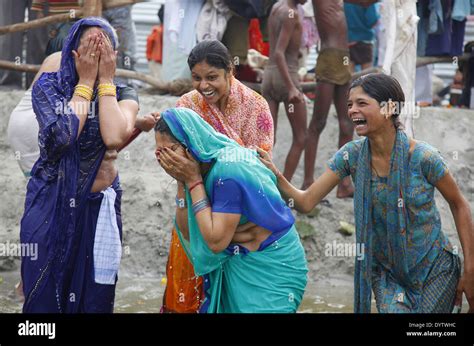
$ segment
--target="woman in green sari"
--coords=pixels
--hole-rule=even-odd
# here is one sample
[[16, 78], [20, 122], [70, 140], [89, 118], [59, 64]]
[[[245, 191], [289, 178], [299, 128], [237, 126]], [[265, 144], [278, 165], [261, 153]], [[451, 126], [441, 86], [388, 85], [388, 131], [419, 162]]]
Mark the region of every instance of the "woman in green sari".
[[[438, 150], [427, 143], [409, 138], [400, 127], [398, 117], [404, 104], [404, 95], [398, 80], [383, 74], [371, 74], [360, 78], [351, 84], [348, 100], [349, 116], [354, 123], [357, 134], [365, 137], [345, 144], [329, 161], [327, 169], [307, 190], [301, 191], [292, 186], [275, 167], [267, 153], [259, 150], [262, 161], [278, 176], [278, 186], [284, 197], [293, 199], [297, 211], [309, 212], [344, 178], [350, 175], [355, 185], [354, 206], [357, 244], [364, 245], [364, 254], [355, 260], [354, 295], [354, 312], [366, 313], [371, 311], [371, 296], [373, 291], [378, 312], [451, 313], [455, 305], [460, 307], [463, 291], [469, 303], [469, 312], [474, 312], [474, 231], [469, 204], [461, 193]], [[434, 200], [435, 188], [439, 190], [450, 206], [464, 254], [464, 271], [462, 275], [459, 255], [442, 230], [440, 216]]]
[[175, 108], [164, 112], [155, 126], [158, 161], [167, 173], [185, 185], [186, 198], [176, 201], [178, 206], [175, 223], [181, 243], [194, 267], [196, 274], [204, 277], [204, 289], [206, 298], [199, 311], [223, 313], [244, 312], [280, 312], [285, 313], [296, 312], [302, 298], [306, 284], [307, 269], [304, 251], [294, 224], [294, 217], [282, 198], [277, 188], [275, 175], [259, 161], [255, 151], [242, 147], [233, 140], [217, 132], [191, 109]]

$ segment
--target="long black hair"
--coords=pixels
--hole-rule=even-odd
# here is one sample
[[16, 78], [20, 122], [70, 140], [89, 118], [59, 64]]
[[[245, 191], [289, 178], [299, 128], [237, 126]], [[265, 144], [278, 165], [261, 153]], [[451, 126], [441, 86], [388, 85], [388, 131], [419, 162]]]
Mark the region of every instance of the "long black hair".
[[396, 106], [392, 115], [392, 120], [396, 129], [400, 129], [402, 125], [399, 119], [400, 114], [405, 102], [405, 96], [400, 84], [394, 77], [381, 73], [374, 73], [365, 75], [354, 80], [350, 86], [349, 91], [354, 88], [360, 86], [368, 96], [378, 101], [381, 106], [390, 101], [394, 102]]
[[159, 132], [159, 133], [168, 135], [171, 139], [177, 142], [179, 142], [178, 141], [174, 135], [166, 122], [162, 116], [161, 116], [156, 123], [154, 129], [155, 132]]
[[204, 40], [196, 45], [189, 54], [187, 62], [190, 70], [192, 70], [195, 65], [204, 61], [211, 66], [216, 68], [223, 69], [227, 72], [231, 72], [233, 69], [233, 64], [231, 56], [226, 46], [217, 40]]

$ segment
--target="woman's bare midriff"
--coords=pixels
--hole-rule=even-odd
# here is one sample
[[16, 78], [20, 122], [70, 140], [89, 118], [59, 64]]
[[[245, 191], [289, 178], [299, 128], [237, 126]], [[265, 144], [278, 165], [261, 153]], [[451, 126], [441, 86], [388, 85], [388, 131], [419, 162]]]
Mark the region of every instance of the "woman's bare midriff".
[[257, 251], [261, 243], [265, 241], [271, 234], [271, 232], [264, 228], [256, 225], [242, 232], [235, 233], [232, 240], [232, 244], [237, 244], [242, 246], [246, 248], [250, 251]]
[[107, 150], [99, 168], [96, 178], [91, 188], [91, 192], [99, 192], [104, 190], [108, 188], [112, 184], [116, 177], [118, 173], [118, 171], [114, 163], [117, 157], [117, 150]]

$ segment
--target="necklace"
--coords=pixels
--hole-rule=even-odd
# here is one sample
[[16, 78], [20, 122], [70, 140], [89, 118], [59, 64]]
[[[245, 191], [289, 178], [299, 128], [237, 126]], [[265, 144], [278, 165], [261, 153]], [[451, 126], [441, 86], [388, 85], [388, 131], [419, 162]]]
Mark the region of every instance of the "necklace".
[[378, 178], [380, 178], [380, 176], [377, 171], [375, 167], [371, 161], [372, 170], [373, 169], [374, 170]]

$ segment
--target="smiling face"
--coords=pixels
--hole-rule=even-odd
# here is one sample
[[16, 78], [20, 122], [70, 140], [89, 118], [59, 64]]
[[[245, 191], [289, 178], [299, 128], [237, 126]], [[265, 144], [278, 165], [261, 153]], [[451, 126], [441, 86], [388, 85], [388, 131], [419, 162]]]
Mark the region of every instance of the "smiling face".
[[193, 88], [199, 92], [206, 100], [209, 104], [217, 104], [222, 98], [227, 96], [230, 86], [230, 73], [227, 73], [225, 69], [213, 67], [204, 61], [196, 64], [192, 69], [192, 80]]
[[390, 127], [393, 127], [393, 123], [389, 116], [388, 120], [382, 111], [383, 111], [378, 101], [365, 93], [361, 86], [357, 86], [350, 90], [348, 101], [348, 114], [354, 124], [356, 133], [360, 136], [369, 136], [370, 134], [377, 133]]

